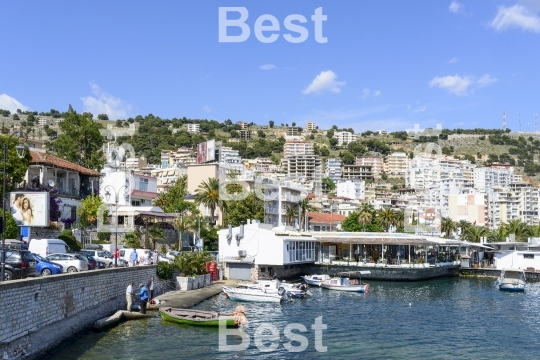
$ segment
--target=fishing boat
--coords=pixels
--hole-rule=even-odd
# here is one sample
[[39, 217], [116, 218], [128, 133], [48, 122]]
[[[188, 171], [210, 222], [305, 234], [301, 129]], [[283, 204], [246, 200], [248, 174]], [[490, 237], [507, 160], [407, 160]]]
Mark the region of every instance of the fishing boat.
[[302, 298], [311, 294], [307, 289], [307, 285], [302, 283], [303, 284], [297, 284], [282, 282], [278, 290], [278, 294], [283, 295], [285, 292], [289, 297], [296, 298]]
[[194, 309], [186, 309], [166, 307], [159, 308], [160, 315], [164, 320], [176, 323], [203, 326], [219, 326], [221, 322], [225, 322], [225, 325], [231, 327], [240, 325], [241, 321], [238, 321], [238, 316], [235, 316], [227, 314], [221, 314], [217, 312], [193, 310]]
[[526, 284], [524, 271], [520, 269], [504, 268], [506, 269], [502, 269], [499, 278], [495, 281], [496, 286], [499, 290], [503, 291], [524, 292]]
[[264, 290], [260, 288], [256, 287], [242, 287], [236, 288], [224, 286], [223, 291], [230, 299], [235, 301], [258, 302], [270, 302], [279, 303], [285, 297], [276, 293], [268, 293]]
[[[366, 293], [369, 289], [369, 284], [363, 283], [362, 284], [361, 280], [351, 279], [348, 277], [336, 277], [328, 279], [322, 282], [321, 287], [332, 290], [351, 292]], [[355, 273], [357, 273], [360, 275], [366, 275], [372, 273], [369, 271], [359, 271]]]
[[329, 275], [325, 274], [326, 275], [309, 275], [301, 276], [302, 279], [309, 285], [316, 286], [320, 286], [323, 281], [331, 279]]

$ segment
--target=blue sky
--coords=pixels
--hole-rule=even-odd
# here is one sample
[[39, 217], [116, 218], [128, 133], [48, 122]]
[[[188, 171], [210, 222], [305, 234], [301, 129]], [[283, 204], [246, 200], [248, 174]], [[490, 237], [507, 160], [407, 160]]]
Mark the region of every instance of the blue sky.
[[[359, 131], [384, 129], [395, 131], [410, 129], [415, 123], [425, 127], [440, 124], [446, 128], [501, 127], [503, 110], [507, 112], [507, 126], [514, 130], [534, 130], [535, 114], [540, 112], [540, 0], [430, 1], [426, 0], [392, 1], [280, 1], [120, 1], [52, 1], [4, 1], [0, 3], [2, 43], [0, 62], [0, 108], [46, 111], [52, 108], [65, 111], [70, 103], [78, 112], [106, 113], [114, 120], [152, 113], [163, 118], [180, 117], [243, 121], [265, 124], [272, 119], [278, 124], [296, 122], [300, 127], [313, 120], [323, 129], [334, 124]], [[243, 7], [247, 9], [251, 35], [245, 42], [219, 43], [219, 7]], [[261, 43], [254, 34], [255, 20], [264, 13], [274, 16], [280, 23], [279, 39], [272, 43]], [[307, 40], [297, 44], [285, 41], [284, 19], [293, 13], [306, 17]], [[311, 17], [319, 6], [328, 19], [322, 23], [322, 35], [328, 39], [326, 43], [317, 42]], [[230, 28], [228, 35], [239, 35], [239, 28]], [[240, 16], [231, 12], [228, 19]]]

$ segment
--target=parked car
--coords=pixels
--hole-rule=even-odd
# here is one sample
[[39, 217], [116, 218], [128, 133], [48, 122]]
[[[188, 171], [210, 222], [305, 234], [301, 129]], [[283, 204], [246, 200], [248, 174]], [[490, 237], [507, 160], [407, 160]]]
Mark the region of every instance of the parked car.
[[54, 275], [59, 274], [63, 272], [63, 266], [59, 264], [52, 262], [49, 261], [45, 258], [37, 254], [32, 254], [36, 260], [37, 261], [36, 268], [36, 274], [44, 276]]
[[166, 253], [165, 256], [166, 257], [171, 259], [173, 260], [181, 253], [178, 251], [170, 251]]
[[81, 254], [89, 255], [96, 259], [94, 260], [100, 261], [105, 263], [107, 267], [113, 267], [114, 265], [112, 257], [107, 254], [107, 252], [100, 250], [95, 250], [86, 248], [80, 251]]
[[[128, 266], [128, 261], [120, 257], [117, 261], [117, 266], [120, 267], [124, 267]], [[114, 256], [113, 255], [110, 251], [106, 250], [103, 250], [103, 251], [106, 255], [112, 259], [112, 266], [114, 266], [115, 262]]]
[[26, 250], [14, 249], [6, 249], [4, 280], [6, 281], [14, 279], [18, 279], [36, 275], [36, 260], [30, 251]]
[[46, 257], [46, 260], [61, 264], [63, 267], [63, 272], [72, 273], [80, 271], [88, 271], [88, 259], [79, 254], [68, 253], [70, 254], [52, 254]]
[[57, 239], [31, 239], [28, 246], [28, 250], [32, 253], [36, 253], [42, 257], [46, 257], [51, 254], [56, 253], [66, 253], [70, 251], [69, 247], [67, 245], [63, 240]]
[[85, 247], [85, 249], [92, 250], [103, 250], [103, 245], [97, 244], [87, 244]]
[[85, 257], [88, 261], [88, 270], [94, 270], [98, 268], [99, 267], [98, 262], [94, 257], [81, 253], [81, 256]]
[[171, 263], [172, 261], [173, 263], [174, 259], [172, 259], [163, 255], [164, 254], [158, 254], [158, 262], [162, 261]]
[[98, 269], [105, 269], [107, 266], [107, 264], [103, 262], [98, 260], [97, 262], [98, 266], [97, 265]]

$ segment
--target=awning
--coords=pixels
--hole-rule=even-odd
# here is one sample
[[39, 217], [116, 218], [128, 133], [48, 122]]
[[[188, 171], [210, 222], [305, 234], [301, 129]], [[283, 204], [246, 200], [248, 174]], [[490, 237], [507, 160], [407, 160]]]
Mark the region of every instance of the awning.
[[349, 244], [367, 244], [402, 245], [422, 245], [433, 244], [445, 246], [460, 245], [462, 242], [458, 240], [446, 239], [431, 237], [420, 235], [400, 233], [368, 232], [311, 232], [312, 236], [321, 242], [329, 242]]

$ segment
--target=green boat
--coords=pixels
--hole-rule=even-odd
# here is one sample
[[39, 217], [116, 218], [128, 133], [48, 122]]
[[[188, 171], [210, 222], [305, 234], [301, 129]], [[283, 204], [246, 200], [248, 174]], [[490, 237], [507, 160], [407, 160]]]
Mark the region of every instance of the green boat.
[[226, 326], [231, 327], [238, 327], [238, 322], [236, 317], [226, 314], [221, 314], [217, 312], [193, 310], [191, 309], [185, 309], [166, 307], [162, 307], [158, 309], [161, 316], [164, 320], [177, 323], [201, 326], [219, 326], [221, 321], [224, 321]]

